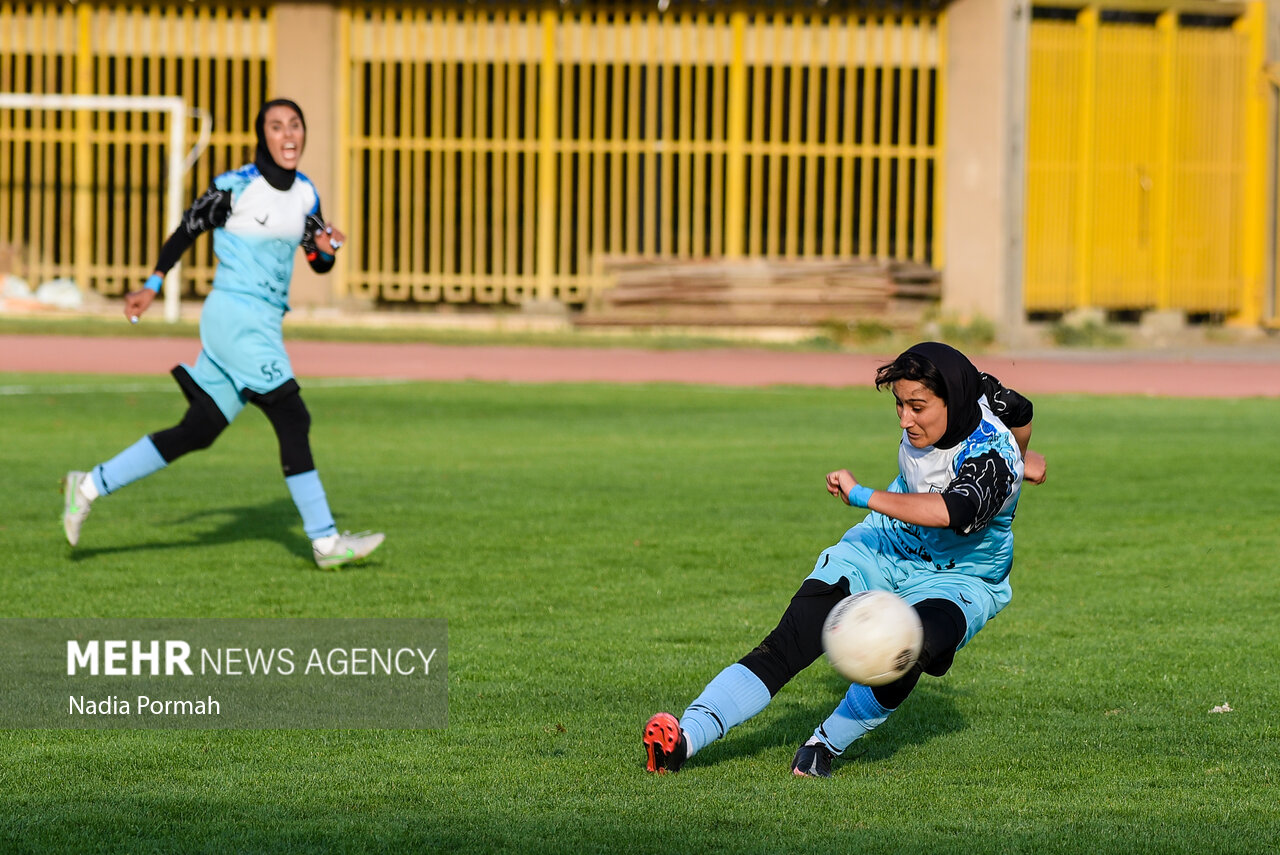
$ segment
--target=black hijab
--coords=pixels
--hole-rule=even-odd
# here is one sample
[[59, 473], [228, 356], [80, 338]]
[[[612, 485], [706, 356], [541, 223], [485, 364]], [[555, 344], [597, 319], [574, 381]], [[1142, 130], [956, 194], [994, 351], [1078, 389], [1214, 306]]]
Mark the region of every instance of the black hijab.
[[277, 164], [271, 156], [265, 142], [265, 115], [270, 108], [277, 106], [284, 106], [293, 110], [301, 121], [305, 134], [306, 126], [302, 111], [296, 103], [288, 99], [273, 99], [262, 106], [255, 120], [255, 128], [257, 139], [254, 163], [258, 170], [273, 188], [283, 191], [291, 187], [296, 175], [296, 170], [286, 169]]
[[940, 342], [924, 342], [913, 346], [906, 351], [932, 363], [941, 376], [946, 388], [948, 419], [946, 432], [933, 446], [943, 449], [952, 448], [971, 434], [981, 422], [981, 410], [979, 402], [982, 394], [981, 375], [967, 357], [958, 350]]

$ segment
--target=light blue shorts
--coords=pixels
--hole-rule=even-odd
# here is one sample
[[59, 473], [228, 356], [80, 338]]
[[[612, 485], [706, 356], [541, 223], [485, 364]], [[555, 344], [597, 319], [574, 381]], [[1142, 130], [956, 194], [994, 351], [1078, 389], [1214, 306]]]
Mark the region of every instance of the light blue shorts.
[[922, 564], [895, 557], [881, 549], [876, 531], [866, 526], [855, 526], [846, 533], [842, 540], [822, 553], [809, 577], [834, 585], [842, 579], [847, 580], [850, 591], [881, 590], [895, 593], [911, 604], [934, 598], [946, 599], [960, 608], [965, 615], [967, 628], [959, 647], [963, 647], [990, 620], [1010, 602], [1011, 592], [1008, 580], [992, 583], [975, 576], [952, 572], [939, 572], [930, 564]]
[[202, 348], [194, 367], [183, 365], [190, 377], [210, 396], [230, 424], [250, 397], [267, 393], [294, 379], [292, 367], [284, 346], [282, 328], [283, 310], [250, 296], [215, 288], [204, 301], [200, 322]]

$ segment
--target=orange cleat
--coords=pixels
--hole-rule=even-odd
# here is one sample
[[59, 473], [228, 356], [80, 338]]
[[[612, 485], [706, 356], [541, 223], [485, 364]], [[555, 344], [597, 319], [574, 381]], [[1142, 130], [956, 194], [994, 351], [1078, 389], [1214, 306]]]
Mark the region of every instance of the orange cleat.
[[643, 742], [647, 753], [647, 771], [659, 774], [673, 773], [678, 771], [687, 758], [688, 750], [687, 740], [676, 718], [671, 714], [663, 712], [651, 717], [644, 728]]

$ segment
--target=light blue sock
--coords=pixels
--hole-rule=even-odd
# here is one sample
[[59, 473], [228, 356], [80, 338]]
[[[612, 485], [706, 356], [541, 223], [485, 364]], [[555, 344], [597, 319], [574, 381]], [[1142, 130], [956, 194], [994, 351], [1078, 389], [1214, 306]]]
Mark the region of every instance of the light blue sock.
[[735, 663], [722, 671], [708, 684], [700, 696], [693, 701], [680, 719], [680, 724], [688, 740], [689, 756], [722, 736], [732, 727], [746, 721], [764, 709], [772, 699], [768, 689], [756, 675], [740, 663]]
[[91, 472], [91, 476], [100, 495], [107, 495], [119, 489], [166, 467], [167, 463], [159, 452], [149, 436], [145, 436], [109, 460], [94, 467]]
[[289, 476], [285, 480], [295, 504], [301, 516], [307, 536], [312, 539], [338, 534], [317, 470], [313, 470]]
[[846, 695], [833, 713], [814, 731], [814, 737], [824, 743], [837, 757], [853, 742], [884, 722], [893, 710], [884, 708], [876, 699], [870, 687], [855, 683], [851, 685]]

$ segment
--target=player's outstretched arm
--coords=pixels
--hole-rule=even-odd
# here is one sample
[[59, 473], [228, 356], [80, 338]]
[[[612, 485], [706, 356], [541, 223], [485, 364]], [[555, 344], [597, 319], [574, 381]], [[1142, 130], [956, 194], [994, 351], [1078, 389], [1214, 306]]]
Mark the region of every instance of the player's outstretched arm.
[[826, 481], [828, 492], [852, 506], [867, 508], [909, 524], [938, 528], [950, 526], [950, 513], [945, 501], [940, 493], [898, 493], [881, 490], [873, 490], [858, 483], [855, 477], [846, 468], [827, 474]]

